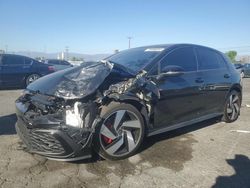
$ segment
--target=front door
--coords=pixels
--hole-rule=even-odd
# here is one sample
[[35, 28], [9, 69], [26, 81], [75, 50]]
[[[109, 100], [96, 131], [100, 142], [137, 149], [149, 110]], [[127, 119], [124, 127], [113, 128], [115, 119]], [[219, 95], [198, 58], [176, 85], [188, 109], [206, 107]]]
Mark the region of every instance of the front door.
[[165, 127], [182, 122], [186, 121], [191, 120], [200, 116], [204, 108], [204, 94], [202, 88], [204, 83], [202, 78], [197, 75], [197, 62], [193, 47], [183, 47], [174, 50], [165, 56], [160, 63], [160, 71], [166, 66], [170, 66], [172, 65], [182, 67], [184, 71], [184, 74], [177, 76], [173, 76], [165, 77], [165, 79], [157, 81], [156, 85], [157, 84], [160, 91], [160, 98], [154, 109], [154, 122], [155, 128]]

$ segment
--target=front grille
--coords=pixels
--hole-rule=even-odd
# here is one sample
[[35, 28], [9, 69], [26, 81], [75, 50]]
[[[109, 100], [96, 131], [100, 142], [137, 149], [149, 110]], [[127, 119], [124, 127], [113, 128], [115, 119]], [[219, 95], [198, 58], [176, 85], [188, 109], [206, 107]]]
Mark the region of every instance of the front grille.
[[41, 152], [55, 154], [61, 154], [65, 152], [65, 151], [60, 142], [49, 132], [47, 132], [29, 129], [23, 124], [22, 123], [18, 123], [17, 126], [17, 132], [23, 141], [32, 152]]

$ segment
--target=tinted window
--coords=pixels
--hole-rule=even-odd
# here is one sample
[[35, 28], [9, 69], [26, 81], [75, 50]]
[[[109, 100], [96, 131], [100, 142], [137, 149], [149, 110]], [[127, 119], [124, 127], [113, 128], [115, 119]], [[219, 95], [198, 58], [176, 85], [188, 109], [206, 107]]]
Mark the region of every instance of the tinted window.
[[226, 63], [224, 59], [221, 54], [217, 53], [216, 52], [217, 58], [218, 62], [219, 60], [220, 67], [225, 68], [226, 68]]
[[31, 58], [25, 58], [25, 65], [31, 65], [33, 61]]
[[218, 55], [218, 53], [212, 50], [204, 48], [198, 48], [197, 51], [198, 58], [199, 60], [198, 69], [201, 70], [217, 69], [222, 68], [224, 67], [225, 63], [221, 56]]
[[185, 72], [192, 71], [196, 71], [197, 69], [197, 64], [196, 59], [193, 48], [189, 47], [185, 47], [183, 48], [177, 49], [172, 52], [165, 57], [161, 62], [161, 70], [166, 66], [172, 65], [177, 66], [179, 66], [183, 68]]
[[6, 65], [23, 65], [24, 63], [24, 57], [20, 56], [16, 56], [12, 55], [8, 56], [10, 55], [5, 55], [7, 56], [3, 56], [2, 61], [3, 64]]

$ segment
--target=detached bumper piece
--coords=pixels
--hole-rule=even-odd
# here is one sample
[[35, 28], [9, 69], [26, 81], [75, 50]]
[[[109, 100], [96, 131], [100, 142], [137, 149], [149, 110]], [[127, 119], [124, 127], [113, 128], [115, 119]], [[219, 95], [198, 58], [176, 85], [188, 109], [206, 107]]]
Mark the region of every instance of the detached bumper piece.
[[28, 113], [28, 105], [24, 103], [17, 101], [16, 104], [16, 111], [18, 120], [16, 124], [16, 130], [23, 143], [27, 146], [27, 150], [32, 153], [42, 155], [50, 159], [66, 161], [72, 161], [79, 160], [91, 157], [92, 149], [91, 151], [92, 138], [92, 134], [90, 130], [86, 130], [65, 125], [62, 120], [51, 117], [54, 115], [48, 115], [40, 116], [31, 120], [26, 117]]

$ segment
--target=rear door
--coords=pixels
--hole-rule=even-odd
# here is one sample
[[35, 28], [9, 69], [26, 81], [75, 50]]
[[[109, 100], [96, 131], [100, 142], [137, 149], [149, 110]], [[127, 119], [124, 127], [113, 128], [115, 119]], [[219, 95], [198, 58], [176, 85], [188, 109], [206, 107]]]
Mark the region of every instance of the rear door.
[[155, 128], [162, 127], [171, 126], [171, 125], [191, 120], [200, 116], [203, 110], [203, 106], [204, 94], [200, 88], [202, 87], [202, 80], [198, 80], [197, 73], [197, 60], [194, 51], [193, 47], [183, 47], [174, 50], [167, 55], [161, 60], [160, 65], [160, 69], [162, 69], [166, 66], [172, 65], [181, 67], [185, 70], [183, 75], [167, 77], [163, 80], [157, 81], [157, 85], [160, 91], [160, 99], [157, 103], [154, 110], [155, 116]]
[[221, 54], [220, 54], [216, 51], [208, 48], [202, 47], [198, 47], [194, 49], [196, 49], [198, 60], [198, 74], [202, 75], [204, 79], [204, 86], [203, 90], [205, 91], [206, 95], [206, 99], [204, 100], [206, 109], [206, 113], [209, 114], [220, 112], [225, 100], [226, 95], [231, 85], [231, 76], [226, 65], [226, 63], [223, 58]]
[[24, 58], [23, 56], [13, 55], [3, 55], [2, 60], [2, 81], [4, 86], [18, 86], [22, 84], [26, 75], [28, 71], [24, 63], [25, 63]]

